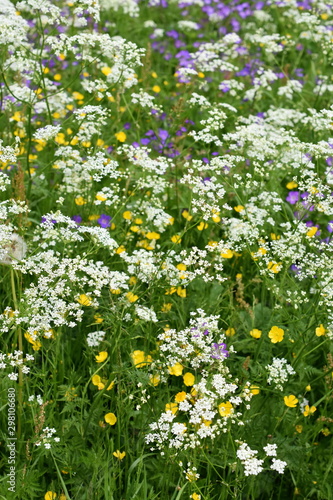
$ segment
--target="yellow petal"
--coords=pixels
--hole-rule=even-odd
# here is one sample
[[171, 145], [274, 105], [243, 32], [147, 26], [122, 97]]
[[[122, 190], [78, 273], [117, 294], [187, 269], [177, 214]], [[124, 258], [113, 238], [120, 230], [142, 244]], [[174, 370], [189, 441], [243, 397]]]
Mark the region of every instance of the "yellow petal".
[[46, 493], [44, 497], [45, 500], [54, 500], [57, 496], [57, 494], [55, 492], [50, 491], [46, 492]]
[[103, 352], [99, 352], [99, 354], [95, 356], [96, 362], [100, 363], [104, 362], [107, 358], [108, 357], [108, 353], [105, 351], [101, 351]]
[[192, 387], [195, 381], [195, 378], [193, 374], [189, 372], [188, 372], [184, 374], [183, 379], [185, 385], [190, 387], [191, 385]]
[[104, 417], [105, 422], [112, 426], [116, 424], [117, 420], [117, 418], [114, 413], [107, 413]]
[[293, 408], [297, 406], [298, 400], [294, 395], [284, 396], [284, 402], [286, 406]]
[[180, 363], [177, 363], [171, 367], [168, 367], [168, 370], [171, 375], [180, 376], [182, 375], [183, 367]]

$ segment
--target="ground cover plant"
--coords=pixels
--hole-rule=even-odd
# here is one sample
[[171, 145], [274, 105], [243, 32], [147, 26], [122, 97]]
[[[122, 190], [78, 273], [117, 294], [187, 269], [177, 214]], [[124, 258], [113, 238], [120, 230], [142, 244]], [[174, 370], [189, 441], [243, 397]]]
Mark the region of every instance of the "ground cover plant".
[[119, 500], [332, 499], [333, 449], [333, 307], [333, 131], [333, 6], [331, 0], [138, 0], [28, 0], [18, 1], [0, 0], [0, 194], [1, 328], [1, 460], [0, 499]]

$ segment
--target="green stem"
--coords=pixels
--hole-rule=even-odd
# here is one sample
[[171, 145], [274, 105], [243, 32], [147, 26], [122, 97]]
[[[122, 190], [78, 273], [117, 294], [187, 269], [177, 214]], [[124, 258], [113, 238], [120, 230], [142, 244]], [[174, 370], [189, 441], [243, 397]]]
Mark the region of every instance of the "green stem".
[[[22, 366], [21, 363], [18, 367], [19, 380], [18, 391], [18, 406], [19, 412], [18, 410], [17, 433], [19, 439], [21, 436], [21, 420], [23, 405], [23, 379]], [[16, 292], [14, 269], [11, 267], [10, 271], [11, 275], [11, 282], [12, 296], [15, 310], [18, 310], [18, 302]], [[23, 346], [22, 331], [20, 325], [17, 330], [18, 336], [18, 347], [21, 352], [20, 358], [23, 359]]]
[[51, 450], [51, 454], [56, 468], [59, 479], [61, 483], [66, 496], [66, 500], [71, 500], [67, 489], [60, 471], [55, 458]]

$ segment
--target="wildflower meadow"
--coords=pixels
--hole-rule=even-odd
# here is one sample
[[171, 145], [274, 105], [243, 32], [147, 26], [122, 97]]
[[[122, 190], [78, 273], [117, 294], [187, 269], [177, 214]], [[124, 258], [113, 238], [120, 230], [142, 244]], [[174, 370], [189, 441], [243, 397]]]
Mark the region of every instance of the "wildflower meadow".
[[323, 0], [0, 0], [0, 406], [0, 500], [333, 500], [333, 1]]

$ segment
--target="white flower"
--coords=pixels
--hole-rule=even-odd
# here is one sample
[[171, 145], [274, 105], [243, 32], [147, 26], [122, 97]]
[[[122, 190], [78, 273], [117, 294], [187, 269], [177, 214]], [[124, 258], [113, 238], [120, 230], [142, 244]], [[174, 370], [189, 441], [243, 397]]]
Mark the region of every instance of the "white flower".
[[285, 468], [287, 465], [288, 464], [284, 461], [273, 458], [272, 460], [271, 469], [276, 471], [280, 473], [281, 474], [283, 473]]
[[61, 128], [60, 124], [56, 126], [47, 125], [46, 127], [40, 128], [34, 133], [33, 137], [38, 140], [47, 140], [52, 138], [56, 136], [59, 132]]
[[266, 453], [267, 456], [271, 456], [275, 457], [276, 455], [277, 445], [275, 444], [268, 444], [263, 448]]
[[105, 332], [103, 331], [95, 331], [97, 332], [92, 332], [88, 333], [87, 338], [87, 342], [90, 347], [96, 347], [103, 341], [105, 336]]

